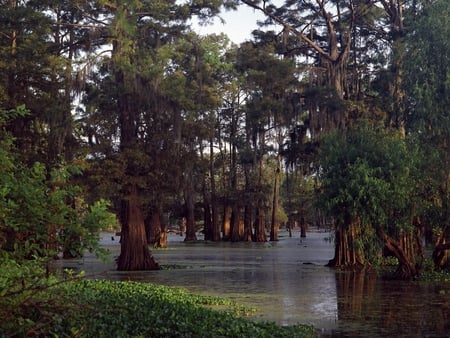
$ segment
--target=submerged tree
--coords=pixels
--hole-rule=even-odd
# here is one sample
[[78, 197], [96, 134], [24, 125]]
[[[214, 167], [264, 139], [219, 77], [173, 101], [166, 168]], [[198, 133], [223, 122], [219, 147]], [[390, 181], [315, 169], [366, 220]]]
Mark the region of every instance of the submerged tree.
[[[415, 205], [415, 185], [414, 167], [415, 155], [400, 135], [386, 133], [383, 129], [364, 124], [344, 133], [337, 133], [325, 139], [321, 152], [321, 204], [336, 221], [336, 249], [334, 258], [328, 265], [343, 268], [354, 268], [359, 269], [374, 263], [381, 254], [382, 245], [386, 247], [399, 261], [397, 273], [400, 278], [410, 278], [416, 275], [423, 255], [419, 229], [414, 225]], [[405, 247], [401, 241], [405, 233], [410, 233], [416, 239], [414, 247]]]

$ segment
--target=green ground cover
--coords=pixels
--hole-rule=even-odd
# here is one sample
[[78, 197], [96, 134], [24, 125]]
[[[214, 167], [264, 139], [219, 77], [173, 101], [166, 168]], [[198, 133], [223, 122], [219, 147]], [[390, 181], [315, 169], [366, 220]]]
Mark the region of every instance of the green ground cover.
[[314, 337], [314, 328], [307, 326], [297, 326], [281, 327], [272, 322], [255, 322], [244, 317], [255, 311], [223, 298], [190, 294], [187, 290], [146, 283], [78, 279], [67, 281], [63, 281], [51, 278], [45, 281], [24, 279], [25, 285], [20, 283], [5, 285], [1, 287], [0, 314], [4, 320], [0, 325], [0, 337], [106, 337], [110, 338], [115, 337]]

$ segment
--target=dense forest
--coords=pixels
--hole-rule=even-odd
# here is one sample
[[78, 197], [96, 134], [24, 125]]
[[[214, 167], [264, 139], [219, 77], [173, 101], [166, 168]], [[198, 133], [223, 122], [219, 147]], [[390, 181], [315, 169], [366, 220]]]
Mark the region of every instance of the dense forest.
[[[167, 230], [183, 221], [186, 241], [195, 241], [200, 230], [208, 241], [277, 241], [280, 227], [309, 226], [329, 227], [335, 234], [336, 252], [329, 266], [358, 270], [378, 264], [385, 253], [398, 259], [397, 277], [409, 279], [419, 274], [426, 258], [426, 247], [431, 249], [436, 270], [445, 268], [450, 244], [450, 1], [446, 0], [287, 0], [274, 6], [271, 1], [229, 0], [110, 0], [5, 0], [0, 2], [0, 251], [12, 259], [51, 258], [61, 252], [66, 258], [81, 256], [85, 249], [96, 250], [99, 229], [121, 228], [121, 252], [116, 264], [119, 270], [140, 270], [159, 269], [149, 249], [167, 246]], [[250, 40], [236, 46], [224, 34], [201, 36], [192, 27], [193, 18], [205, 24], [224, 10], [235, 10], [239, 4], [263, 13], [266, 19]]]

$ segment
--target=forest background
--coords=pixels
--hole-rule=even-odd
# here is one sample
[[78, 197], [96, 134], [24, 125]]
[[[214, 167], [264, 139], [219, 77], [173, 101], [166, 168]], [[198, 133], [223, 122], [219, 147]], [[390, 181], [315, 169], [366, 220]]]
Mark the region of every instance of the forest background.
[[[449, 43], [450, 39], [449, 2], [445, 0], [410, 0], [345, 1], [320, 0], [286, 1], [278, 7], [267, 1], [147, 1], [129, 0], [103, 1], [9, 1], [0, 1], [0, 103], [1, 109], [0, 247], [3, 256], [17, 260], [53, 257], [62, 251], [64, 257], [78, 257], [87, 249], [96, 250], [98, 230], [121, 224], [121, 252], [117, 262], [118, 270], [159, 269], [148, 248], [167, 246], [167, 228], [185, 218], [186, 241], [194, 241], [200, 228], [208, 241], [277, 241], [280, 224], [291, 227], [295, 224], [326, 226], [335, 230], [336, 252], [330, 266], [359, 269], [379, 264], [385, 252], [398, 260], [397, 276], [401, 278], [414, 278], [426, 265], [425, 244], [430, 244], [436, 270], [445, 267], [450, 233], [449, 189], [450, 185]], [[225, 9], [233, 10], [239, 2], [260, 12], [267, 18], [251, 39], [236, 46], [224, 34], [198, 35], [189, 25], [193, 17], [206, 22]]]

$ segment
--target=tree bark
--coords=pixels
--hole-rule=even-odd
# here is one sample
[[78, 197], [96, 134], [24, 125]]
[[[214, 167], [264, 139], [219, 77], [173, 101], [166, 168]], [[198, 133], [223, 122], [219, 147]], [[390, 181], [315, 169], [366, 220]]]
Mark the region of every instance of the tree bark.
[[214, 161], [214, 143], [212, 137], [210, 140], [210, 157], [209, 164], [210, 178], [211, 196], [210, 200], [211, 204], [211, 232], [210, 236], [212, 241], [219, 241], [221, 236], [220, 235], [220, 229], [218, 213], [217, 199], [216, 186], [215, 178]]
[[306, 238], [306, 231], [307, 225], [303, 216], [301, 216], [300, 219], [300, 225], [299, 223], [300, 227], [301, 235], [300, 237], [302, 238]]
[[211, 205], [211, 240], [214, 241], [220, 241], [221, 237], [221, 236], [218, 213], [217, 198], [215, 197], [215, 193], [214, 193], [212, 198]]
[[278, 215], [279, 209], [279, 189], [280, 185], [281, 167], [281, 157], [279, 154], [277, 157], [277, 167], [275, 173], [273, 193], [272, 209], [271, 228], [270, 237], [270, 241], [278, 241], [279, 223]]
[[247, 204], [245, 207], [244, 212], [244, 230], [243, 241], [251, 242], [252, 240], [252, 223], [253, 225], [252, 218], [252, 209], [251, 205]]
[[233, 204], [232, 208], [231, 221], [231, 236], [230, 241], [235, 242], [240, 241], [242, 236], [240, 229], [240, 209], [237, 201], [234, 201]]
[[447, 252], [450, 248], [450, 243], [444, 243], [435, 247], [435, 248], [432, 255], [436, 270], [441, 271], [447, 261]]
[[[204, 241], [213, 240], [213, 235], [214, 231], [213, 227], [212, 204], [212, 200], [213, 190], [215, 190], [215, 187], [211, 187], [210, 191], [208, 191], [208, 179], [206, 173], [203, 177], [202, 187], [203, 203], [203, 213], [204, 225], [203, 229], [204, 235]], [[210, 184], [214, 184], [214, 170], [213, 159], [214, 153], [212, 152], [209, 159], [209, 172], [213, 179], [210, 180]], [[205, 161], [204, 154], [204, 150], [203, 146], [200, 146], [200, 156], [202, 161]]]
[[212, 240], [212, 231], [213, 233], [212, 226], [212, 217], [210, 201], [204, 188], [203, 199], [203, 209], [204, 226], [203, 230], [204, 232], [204, 240]]
[[255, 223], [255, 241], [258, 242], [266, 242], [267, 238], [265, 226], [265, 207], [263, 202], [262, 199], [259, 199], [258, 203], [256, 220]]
[[447, 250], [449, 250], [450, 248], [450, 242], [446, 241], [448, 235], [449, 237], [450, 233], [450, 227], [446, 226], [443, 230], [442, 234], [439, 237], [436, 242], [435, 247], [433, 251], [432, 257], [435, 265], [436, 270], [438, 271], [442, 270], [442, 269], [447, 261], [448, 257]]
[[197, 239], [196, 233], [195, 214], [195, 208], [192, 183], [191, 179], [188, 183], [188, 187], [185, 198], [186, 200], [187, 214], [186, 219], [187, 217], [186, 224], [186, 234], [185, 241], [196, 241]]
[[362, 250], [357, 248], [354, 241], [358, 237], [359, 225], [357, 221], [353, 220], [349, 220], [345, 222], [339, 222], [337, 225], [336, 234], [335, 255], [333, 259], [328, 262], [327, 266], [354, 270], [358, 271], [363, 269], [365, 265], [365, 259]]
[[167, 248], [167, 233], [165, 225], [162, 219], [162, 210], [158, 207], [151, 211], [149, 215], [145, 220], [145, 225], [147, 234], [147, 238], [149, 245], [151, 245], [155, 248]]
[[144, 219], [139, 201], [138, 194], [136, 186], [132, 186], [127, 197], [122, 200], [122, 214], [121, 251], [117, 261], [117, 270], [122, 271], [149, 270], [156, 270], [160, 268], [158, 263], [154, 259], [149, 249], [145, 228]]
[[401, 279], [409, 280], [416, 276], [418, 272], [414, 264], [410, 259], [405, 251], [404, 251], [401, 243], [390, 236], [382, 229], [378, 227], [377, 234], [383, 242], [387, 248], [399, 261], [399, 265], [396, 272], [396, 276]]

